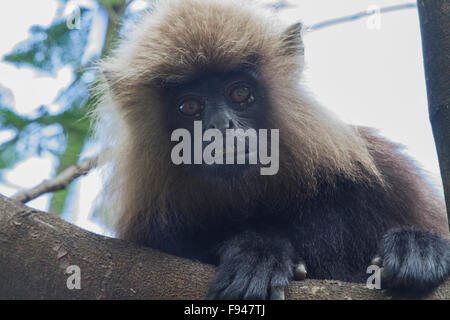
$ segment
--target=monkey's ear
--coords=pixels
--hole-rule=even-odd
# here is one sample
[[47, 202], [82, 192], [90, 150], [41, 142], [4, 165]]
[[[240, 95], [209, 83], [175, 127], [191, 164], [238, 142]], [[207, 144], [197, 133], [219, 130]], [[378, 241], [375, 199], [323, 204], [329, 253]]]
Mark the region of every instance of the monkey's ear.
[[283, 50], [285, 55], [303, 55], [304, 49], [302, 38], [302, 28], [303, 26], [301, 22], [292, 25], [286, 29], [283, 33], [281, 37], [282, 45]]

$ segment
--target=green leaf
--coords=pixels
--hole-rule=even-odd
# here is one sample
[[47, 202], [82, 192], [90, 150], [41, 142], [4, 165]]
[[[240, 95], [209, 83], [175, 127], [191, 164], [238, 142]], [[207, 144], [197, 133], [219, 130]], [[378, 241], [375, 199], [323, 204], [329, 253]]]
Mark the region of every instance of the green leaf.
[[28, 125], [34, 121], [20, 116], [8, 108], [2, 107], [0, 107], [0, 126], [3, 128], [14, 128], [20, 131], [22, 130]]
[[11, 141], [2, 145], [5, 147], [0, 148], [0, 170], [12, 167], [20, 158], [20, 154], [18, 153], [14, 142]]
[[19, 66], [27, 66], [32, 67], [44, 73], [48, 73], [54, 75], [56, 70], [68, 64], [77, 67], [82, 59], [88, 41], [88, 37], [92, 20], [92, 11], [85, 9], [81, 9], [80, 17], [81, 25], [81, 29], [68, 29], [65, 19], [59, 19], [48, 28], [44, 28], [40, 26], [34, 26], [30, 28], [31, 37], [27, 40], [18, 44], [12, 52], [4, 56], [4, 60]]

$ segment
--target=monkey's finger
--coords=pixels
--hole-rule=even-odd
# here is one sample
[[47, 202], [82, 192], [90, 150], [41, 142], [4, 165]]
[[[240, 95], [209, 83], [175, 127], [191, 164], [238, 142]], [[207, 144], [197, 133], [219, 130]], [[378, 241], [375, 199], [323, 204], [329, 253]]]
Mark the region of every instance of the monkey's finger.
[[294, 280], [300, 281], [305, 279], [307, 275], [307, 272], [306, 267], [304, 263], [298, 263], [294, 268], [293, 272], [294, 276]]
[[285, 288], [283, 287], [278, 286], [276, 287], [271, 287], [270, 292], [270, 300], [285, 300]]
[[383, 261], [381, 256], [378, 255], [376, 256], [371, 260], [371, 264], [374, 265], [380, 266], [380, 268], [383, 264]]

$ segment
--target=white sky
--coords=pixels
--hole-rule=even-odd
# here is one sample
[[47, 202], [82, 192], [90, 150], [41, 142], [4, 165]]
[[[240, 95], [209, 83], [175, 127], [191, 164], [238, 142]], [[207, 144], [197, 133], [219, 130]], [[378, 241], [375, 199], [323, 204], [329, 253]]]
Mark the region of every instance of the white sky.
[[[306, 49], [306, 84], [321, 103], [348, 122], [380, 128], [382, 134], [407, 146], [407, 152], [435, 176], [439, 175], [439, 168], [428, 118], [425, 83], [421, 52], [420, 33], [417, 14], [415, 8], [381, 15], [380, 29], [369, 29], [365, 19], [333, 26], [307, 34], [304, 38]], [[0, 84], [12, 90], [14, 95], [15, 109], [22, 114], [32, 115], [40, 105], [51, 105], [59, 92], [72, 81], [72, 70], [67, 67], [58, 71], [56, 77], [43, 76], [28, 68], [19, 68], [0, 61]], [[35, 24], [48, 26], [54, 18], [57, 7], [57, 0], [1, 0], [0, 5], [0, 56], [10, 52], [16, 44], [28, 37], [28, 29]], [[396, 0], [299, 0], [289, 2], [295, 7], [280, 12], [280, 18], [287, 23], [301, 20], [308, 25], [366, 10], [370, 6], [377, 5], [381, 7], [412, 2]], [[54, 161], [49, 154], [41, 158], [34, 157], [23, 162], [7, 174], [8, 185], [0, 185], [0, 193], [10, 195], [21, 189], [33, 186], [52, 175]], [[76, 200], [76, 212], [87, 213], [92, 203], [92, 197], [97, 194], [99, 188], [97, 172], [80, 180], [77, 188], [84, 191]], [[49, 196], [44, 196], [28, 204], [43, 210], [47, 209]], [[93, 231], [98, 231], [84, 220], [75, 222]], [[93, 40], [101, 36], [101, 32], [96, 31]], [[270, 4], [271, 0], [258, 0]], [[137, 1], [136, 8], [140, 7], [140, 1]]]

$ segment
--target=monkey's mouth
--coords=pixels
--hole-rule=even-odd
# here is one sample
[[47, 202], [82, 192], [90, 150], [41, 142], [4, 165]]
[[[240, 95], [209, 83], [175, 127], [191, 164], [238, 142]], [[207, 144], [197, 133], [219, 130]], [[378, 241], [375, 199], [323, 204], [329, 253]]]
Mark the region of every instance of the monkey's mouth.
[[[237, 148], [228, 148], [224, 147], [221, 151], [216, 152], [216, 149], [212, 150], [211, 155], [214, 159], [215, 158], [222, 156], [222, 163], [224, 164], [240, 164], [238, 160], [240, 158], [244, 157], [245, 161], [247, 165], [251, 156], [257, 155], [257, 152], [253, 151], [251, 153], [247, 145], [244, 150], [240, 150]], [[227, 162], [227, 159], [231, 159]], [[233, 161], [230, 160], [233, 159]]]
[[[250, 164], [249, 160], [255, 152], [251, 153], [247, 148], [244, 152], [230, 149], [224, 149], [219, 156], [222, 161], [219, 163], [209, 163], [211, 164], [204, 163], [198, 166], [198, 173], [205, 178], [213, 179], [214, 181], [217, 179], [225, 179], [226, 182], [231, 178], [239, 178], [239, 179], [247, 177], [248, 174], [257, 173], [259, 172], [259, 166], [256, 164]], [[212, 152], [213, 157], [217, 155]], [[240, 161], [238, 162], [238, 158]]]

